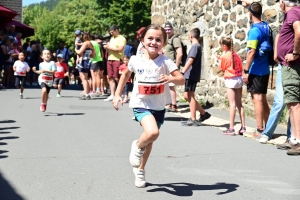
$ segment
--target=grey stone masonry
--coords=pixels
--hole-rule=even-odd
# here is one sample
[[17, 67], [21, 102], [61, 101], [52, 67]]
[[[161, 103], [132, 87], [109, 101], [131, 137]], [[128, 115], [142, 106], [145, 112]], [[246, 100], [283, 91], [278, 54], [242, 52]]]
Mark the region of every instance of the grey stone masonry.
[[[176, 33], [181, 35], [182, 42], [190, 46], [190, 43], [188, 38], [190, 29], [197, 27], [201, 30], [201, 44], [203, 47], [203, 53], [202, 79], [196, 90], [197, 98], [205, 102], [210, 102], [217, 106], [223, 107], [224, 105], [228, 105], [226, 94], [226, 89], [224, 84], [223, 73], [218, 66], [218, 62], [215, 53], [220, 48], [219, 41], [222, 36], [231, 36], [233, 39], [234, 49], [245, 62], [246, 56], [246, 45], [247, 35], [250, 28], [250, 22], [248, 10], [241, 5], [237, 5], [235, 0], [153, 0], [151, 9], [152, 15], [152, 23], [163, 24], [168, 21], [172, 23]], [[284, 17], [279, 6], [279, 3], [274, 0], [259, 0], [263, 7], [263, 20], [267, 21], [275, 34], [278, 33], [279, 29]], [[274, 90], [276, 75], [276, 70], [273, 77], [273, 83], [271, 89], [271, 75], [269, 83], [268, 100], [269, 104], [273, 103]], [[246, 85], [243, 88], [243, 104], [251, 109], [253, 106], [250, 95], [246, 92]], [[183, 87], [177, 87], [178, 91], [178, 100], [183, 98]]]
[[12, 10], [16, 11], [19, 15], [16, 16], [14, 20], [21, 22], [22, 22], [22, 0], [0, 0], [0, 5], [2, 5]]

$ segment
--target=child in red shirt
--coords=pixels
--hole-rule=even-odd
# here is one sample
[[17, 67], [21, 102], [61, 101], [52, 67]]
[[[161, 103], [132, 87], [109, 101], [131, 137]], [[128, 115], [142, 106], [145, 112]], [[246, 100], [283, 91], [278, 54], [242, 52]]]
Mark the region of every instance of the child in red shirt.
[[55, 78], [53, 82], [53, 87], [56, 88], [58, 87], [58, 92], [56, 97], [59, 98], [61, 97], [60, 92], [61, 94], [62, 87], [64, 84], [66, 75], [67, 76], [69, 76], [69, 72], [67, 64], [62, 61], [64, 61], [63, 56], [62, 54], [58, 54], [57, 57], [57, 61], [55, 64], [57, 68], [57, 70], [54, 75]]
[[[128, 92], [132, 84], [131, 79], [132, 78], [129, 78], [124, 87], [123, 92], [124, 96], [123, 103], [128, 103], [129, 101], [128, 96]], [[119, 74], [122, 75], [122, 74], [128, 67], [128, 65], [130, 57], [125, 55], [123, 59], [123, 63], [119, 68]]]

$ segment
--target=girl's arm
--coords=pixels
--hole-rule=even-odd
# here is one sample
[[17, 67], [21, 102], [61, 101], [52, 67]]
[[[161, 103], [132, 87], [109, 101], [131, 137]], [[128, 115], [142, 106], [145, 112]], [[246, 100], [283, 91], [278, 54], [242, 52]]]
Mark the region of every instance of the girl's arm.
[[36, 70], [36, 69], [35, 65], [32, 69], [33, 72], [37, 74], [39, 74], [44, 73], [40, 70]]
[[16, 66], [13, 66], [13, 71], [16, 71]]
[[161, 75], [158, 81], [160, 82], [164, 82], [165, 84], [171, 82], [177, 85], [183, 85], [185, 83], [185, 79], [182, 75], [178, 70], [175, 70], [170, 73], [173, 76], [169, 76], [164, 74]]
[[94, 48], [94, 47], [91, 42], [89, 42], [89, 46], [92, 50], [92, 55], [91, 53], [90, 58], [94, 58], [96, 54], [96, 52]]
[[[128, 68], [122, 73], [124, 74], [122, 74], [120, 79], [116, 90], [115, 95], [113, 102], [113, 105], [116, 110], [120, 109], [118, 108], [118, 104], [120, 101], [123, 106], [123, 102], [121, 96], [120, 96], [127, 81], [131, 76], [132, 71], [131, 73]], [[179, 71], [178, 73], [180, 74]]]
[[7, 53], [7, 49], [6, 46], [2, 45], [1, 44], [1, 48], [2, 50], [4, 55], [7, 55], [8, 51]]

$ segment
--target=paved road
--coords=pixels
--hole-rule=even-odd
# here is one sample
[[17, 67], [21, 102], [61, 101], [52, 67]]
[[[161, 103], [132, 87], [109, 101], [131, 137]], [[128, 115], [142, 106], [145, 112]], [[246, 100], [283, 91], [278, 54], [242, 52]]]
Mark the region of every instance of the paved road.
[[[132, 120], [132, 112], [126, 104], [118, 112], [113, 110], [111, 103], [105, 102], [99, 98], [89, 101], [82, 101], [78, 100], [79, 91], [74, 90], [62, 91], [63, 98], [57, 99], [55, 91], [51, 90], [47, 111], [43, 113], [39, 111], [40, 99], [40, 89], [26, 89], [22, 100], [18, 99], [18, 90], [0, 90], [0, 200], [17, 200], [21, 199], [36, 200], [56, 199], [61, 200], [128, 199], [153, 199], [157, 200], [174, 199], [274, 199], [300, 199], [300, 157], [291, 157], [286, 155], [285, 151], [277, 150], [273, 145], [263, 145], [252, 139], [239, 136], [232, 137], [221, 135], [219, 128], [227, 126], [224, 120], [212, 126], [207, 123], [200, 127], [183, 127], [179, 125], [180, 116], [168, 113], [159, 138], [155, 144], [146, 171], [146, 179], [148, 183], [146, 188], [138, 189], [134, 186], [134, 177], [128, 159], [131, 142], [139, 137], [142, 130], [138, 123]], [[211, 112], [219, 117], [223, 115], [221, 111], [210, 108]], [[218, 121], [216, 116], [212, 122]]]

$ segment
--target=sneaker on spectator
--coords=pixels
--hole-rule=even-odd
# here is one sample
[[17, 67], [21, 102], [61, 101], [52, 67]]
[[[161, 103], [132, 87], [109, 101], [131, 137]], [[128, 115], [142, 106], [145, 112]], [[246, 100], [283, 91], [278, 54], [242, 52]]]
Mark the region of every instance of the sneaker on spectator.
[[32, 83], [33, 86], [37, 86], [38, 84], [35, 82]]
[[89, 94], [88, 96], [84, 95], [82, 96], [78, 99], [83, 100], [91, 100], [91, 96]]
[[191, 118], [186, 121], [182, 121], [180, 122], [181, 126], [201, 126], [201, 122], [197, 120], [192, 120]]
[[268, 136], [264, 135], [261, 135], [260, 140], [259, 138], [259, 142], [262, 144], [265, 144], [270, 140]]
[[132, 143], [130, 155], [129, 157], [130, 163], [133, 167], [138, 167], [140, 166], [142, 157], [145, 151], [145, 148], [141, 149], [137, 147], [137, 144], [138, 140], [134, 140]]
[[200, 116], [198, 120], [198, 121], [202, 122], [210, 118], [211, 116], [211, 114], [207, 112], [206, 111], [204, 115], [199, 114], [201, 115]]
[[170, 108], [167, 109], [169, 109], [168, 112], [177, 112], [178, 110], [178, 109], [177, 105], [171, 104], [169, 105], [171, 105]]
[[228, 128], [227, 130], [223, 131], [223, 134], [226, 135], [235, 136], [235, 130], [233, 129]]
[[133, 172], [135, 176], [135, 186], [138, 188], [144, 188], [146, 186], [145, 175], [145, 170], [142, 170], [138, 168], [134, 167], [133, 168]]
[[112, 101], [114, 98], [114, 96], [111, 95], [107, 98], [103, 100], [105, 101]]
[[287, 155], [300, 155], [300, 143], [298, 143], [294, 145], [293, 144], [292, 148], [287, 151]]
[[277, 149], [286, 150], [288, 150], [292, 148], [292, 145], [288, 139], [284, 142], [286, 143], [280, 144], [278, 144], [276, 145]]
[[166, 110], [166, 112], [170, 112], [171, 108], [172, 108], [172, 104], [170, 104], [165, 108]]
[[243, 135], [243, 136], [251, 138], [256, 138], [257, 139], [261, 137], [261, 133], [264, 131], [257, 128], [254, 132], [250, 133], [248, 133], [244, 132]]
[[238, 135], [243, 135], [246, 131], [246, 127], [241, 127], [238, 133], [240, 134]]

